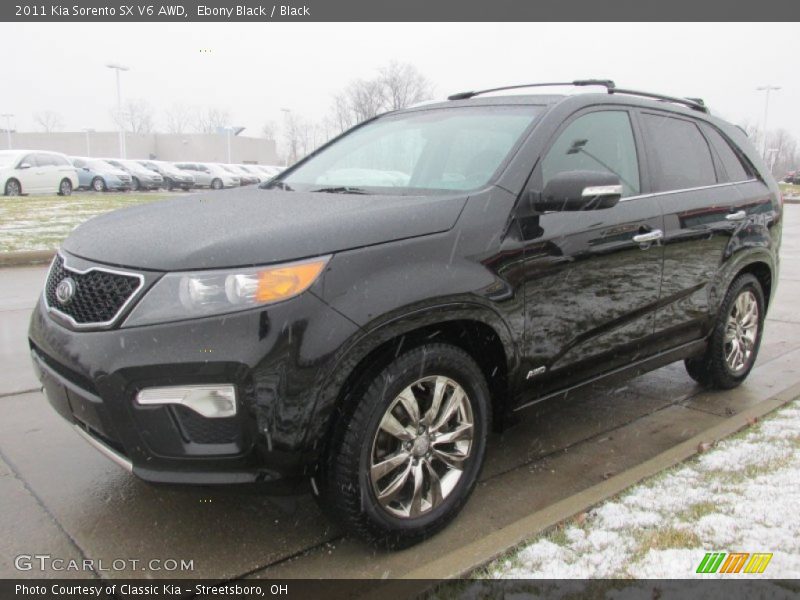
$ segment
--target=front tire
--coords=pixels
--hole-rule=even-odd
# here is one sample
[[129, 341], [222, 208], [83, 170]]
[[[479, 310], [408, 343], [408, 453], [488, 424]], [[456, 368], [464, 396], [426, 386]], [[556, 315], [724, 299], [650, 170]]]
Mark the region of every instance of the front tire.
[[70, 196], [72, 193], [72, 185], [69, 179], [63, 179], [60, 183], [58, 191], [58, 196]]
[[106, 185], [104, 180], [100, 177], [95, 177], [92, 182], [91, 187], [96, 192], [102, 192], [106, 190]]
[[763, 332], [766, 305], [763, 290], [757, 278], [751, 274], [743, 274], [736, 278], [730, 287], [720, 307], [714, 329], [710, 337], [704, 356], [687, 359], [685, 365], [688, 373], [696, 382], [713, 389], [731, 389], [741, 384], [749, 374], [756, 360]]
[[386, 548], [408, 547], [433, 535], [455, 518], [472, 491], [483, 463], [490, 416], [489, 390], [481, 370], [472, 358], [461, 349], [445, 344], [429, 344], [400, 355], [374, 376], [365, 378], [346, 400], [346, 418], [338, 419], [327, 458], [320, 471], [320, 505], [349, 530], [371, 543]]
[[211, 182], [211, 188], [215, 190], [218, 190], [223, 188], [223, 183], [220, 179], [216, 178]]
[[9, 179], [6, 183], [4, 194], [7, 196], [19, 196], [22, 192], [20, 183], [15, 179]]

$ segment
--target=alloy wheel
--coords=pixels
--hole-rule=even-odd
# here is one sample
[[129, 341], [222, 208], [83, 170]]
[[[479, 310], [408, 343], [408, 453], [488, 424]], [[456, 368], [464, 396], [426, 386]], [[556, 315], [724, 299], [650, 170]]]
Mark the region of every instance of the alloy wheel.
[[7, 181], [6, 188], [6, 195], [11, 196], [16, 196], [20, 195], [21, 191], [19, 183], [15, 180]]
[[738, 296], [733, 304], [727, 320], [724, 342], [725, 359], [728, 367], [734, 374], [741, 372], [749, 365], [754, 349], [758, 334], [759, 322], [759, 311], [758, 302], [753, 292], [746, 288]]
[[374, 438], [370, 454], [369, 473], [373, 491], [382, 509], [394, 517], [414, 518], [424, 515], [439, 506], [452, 493], [461, 477], [473, 446], [474, 427], [472, 407], [465, 390], [456, 381], [444, 376], [429, 376], [416, 381], [404, 389], [392, 402], [384, 413]]

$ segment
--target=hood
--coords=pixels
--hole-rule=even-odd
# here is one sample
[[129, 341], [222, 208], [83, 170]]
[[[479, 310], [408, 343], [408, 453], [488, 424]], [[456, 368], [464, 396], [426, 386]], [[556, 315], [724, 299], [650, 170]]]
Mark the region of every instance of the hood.
[[100, 174], [107, 175], [112, 175], [117, 177], [122, 176], [127, 176], [128, 173], [118, 168], [111, 166], [107, 167], [103, 166], [90, 166], [89, 168], [93, 171]]
[[466, 196], [399, 196], [310, 193], [244, 188], [195, 195], [140, 205], [100, 215], [79, 226], [64, 242], [63, 249], [70, 253], [90, 260], [119, 266], [166, 271], [221, 268], [282, 262], [445, 231], [453, 227], [466, 201]]

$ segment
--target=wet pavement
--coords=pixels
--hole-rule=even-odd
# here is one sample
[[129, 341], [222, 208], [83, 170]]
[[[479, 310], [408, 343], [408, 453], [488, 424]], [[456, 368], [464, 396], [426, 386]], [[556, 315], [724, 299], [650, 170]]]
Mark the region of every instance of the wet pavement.
[[[769, 315], [758, 363], [746, 384], [734, 391], [719, 393], [703, 392], [685, 373], [681, 364], [671, 365], [615, 387], [601, 387], [563, 401], [541, 404], [526, 412], [520, 423], [502, 435], [493, 435], [480, 484], [459, 518], [440, 535], [410, 550], [395, 553], [377, 552], [358, 541], [346, 538], [322, 514], [310, 496], [267, 498], [251, 491], [153, 487], [139, 481], [90, 448], [46, 403], [30, 368], [25, 335], [28, 316], [44, 281], [45, 267], [0, 269], [0, 409], [0, 577], [42, 576], [38, 569], [22, 572], [14, 568], [14, 557], [20, 554], [47, 554], [58, 558], [96, 561], [90, 572], [45, 572], [50, 576], [247, 578], [251, 577], [398, 577], [452, 550], [638, 464], [782, 390], [800, 383], [800, 310], [800, 206], [787, 206], [780, 281]], [[158, 571], [149, 560], [193, 560], [194, 571]], [[126, 559], [124, 569], [112, 570], [112, 560]]]

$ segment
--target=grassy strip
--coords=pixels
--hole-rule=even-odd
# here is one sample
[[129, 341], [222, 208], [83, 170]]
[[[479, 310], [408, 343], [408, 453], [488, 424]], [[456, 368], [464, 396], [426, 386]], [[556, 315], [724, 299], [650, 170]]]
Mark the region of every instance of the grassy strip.
[[56, 195], [40, 196], [0, 197], [0, 252], [56, 249], [61, 242], [77, 225], [97, 215], [117, 209], [163, 199], [169, 197], [176, 197], [180, 194], [155, 193], [80, 193], [65, 198]]

